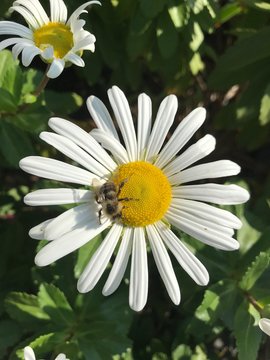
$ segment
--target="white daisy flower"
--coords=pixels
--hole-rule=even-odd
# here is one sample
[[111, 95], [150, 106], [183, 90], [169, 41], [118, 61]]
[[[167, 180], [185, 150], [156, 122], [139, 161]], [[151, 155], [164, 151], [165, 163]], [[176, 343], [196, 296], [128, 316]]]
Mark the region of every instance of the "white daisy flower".
[[45, 239], [51, 242], [40, 250], [35, 259], [37, 266], [46, 266], [79, 248], [105, 230], [109, 229], [108, 233], [79, 278], [78, 290], [83, 293], [90, 291], [96, 284], [105, 270], [119, 242], [119, 249], [108, 278], [103, 289], [103, 295], [109, 295], [117, 289], [124, 275], [131, 253], [131, 265], [129, 299], [130, 307], [137, 311], [142, 310], [147, 300], [148, 285], [147, 245], [151, 248], [156, 264], [169, 295], [175, 304], [180, 303], [180, 290], [167, 249], [174, 255], [179, 263], [198, 285], [206, 285], [210, 279], [205, 267], [181, 241], [170, 228], [170, 224], [206, 244], [222, 250], [237, 250], [240, 244], [233, 238], [234, 230], [241, 228], [241, 222], [237, 217], [229, 212], [205, 203], [228, 204], [238, 204], [248, 201], [249, 195], [246, 190], [236, 185], [223, 185], [211, 183], [186, 185], [187, 182], [239, 174], [240, 166], [228, 160], [223, 160], [191, 166], [214, 150], [216, 141], [213, 136], [207, 135], [178, 155], [178, 154], [205, 120], [206, 112], [204, 108], [198, 108], [193, 111], [181, 122], [165, 145], [164, 143], [177, 111], [177, 98], [173, 95], [167, 96], [161, 103], [153, 125], [151, 99], [145, 94], [141, 94], [138, 99], [138, 115], [136, 132], [128, 102], [124, 94], [118, 87], [114, 86], [108, 92], [109, 99], [125, 145], [121, 144], [116, 128], [106, 107], [98, 98], [92, 96], [87, 99], [88, 108], [97, 126], [90, 134], [68, 121], [56, 117], [49, 119], [49, 125], [56, 133], [42, 132], [40, 136], [42, 140], [53, 146], [85, 169], [53, 159], [35, 156], [27, 157], [21, 160], [20, 167], [26, 172], [49, 179], [89, 186], [88, 190], [68, 188], [37, 190], [25, 196], [25, 203], [32, 206], [43, 206], [61, 204], [79, 204], [55, 218], [43, 222], [30, 230], [30, 237], [37, 239]]
[[59, 76], [67, 63], [72, 63], [83, 68], [85, 64], [81, 56], [84, 50], [89, 50], [94, 52], [95, 48], [94, 44], [96, 40], [94, 35], [83, 29], [86, 22], [78, 17], [83, 13], [87, 12], [86, 7], [92, 4], [100, 4], [100, 2], [95, 0], [86, 2], [80, 6], [67, 19], [67, 8], [63, 0], [50, 0], [50, 19], [44, 9], [38, 0], [15, 0], [10, 10], [20, 13], [24, 18], [29, 27], [10, 21], [0, 21], [0, 35], [13, 35], [14, 37], [4, 40], [0, 42], [0, 50], [13, 45], [12, 52], [15, 59], [22, 53], [22, 62], [24, 66], [29, 66], [35, 56], [39, 54], [45, 62], [51, 64], [46, 75], [49, 78], [55, 78]]
[[[35, 354], [32, 348], [28, 346], [24, 348], [24, 360], [36, 360]], [[56, 360], [68, 360], [65, 354], [62, 353], [58, 355], [55, 359]]]
[[259, 321], [259, 326], [262, 331], [269, 336], [270, 336], [270, 319], [265, 318], [261, 318]]

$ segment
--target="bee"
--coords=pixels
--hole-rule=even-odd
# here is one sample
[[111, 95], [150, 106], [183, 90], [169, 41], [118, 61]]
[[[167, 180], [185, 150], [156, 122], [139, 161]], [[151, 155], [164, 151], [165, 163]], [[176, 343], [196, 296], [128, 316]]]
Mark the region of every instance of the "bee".
[[139, 200], [135, 199], [126, 197], [122, 198], [118, 198], [123, 187], [128, 180], [129, 179], [124, 179], [118, 186], [112, 181], [108, 181], [97, 188], [96, 192], [95, 197], [96, 202], [101, 205], [101, 207], [98, 213], [99, 217], [99, 221], [101, 225], [101, 217], [103, 212], [106, 215], [114, 222], [120, 221], [122, 217], [122, 211], [125, 207], [122, 202], [133, 200]]

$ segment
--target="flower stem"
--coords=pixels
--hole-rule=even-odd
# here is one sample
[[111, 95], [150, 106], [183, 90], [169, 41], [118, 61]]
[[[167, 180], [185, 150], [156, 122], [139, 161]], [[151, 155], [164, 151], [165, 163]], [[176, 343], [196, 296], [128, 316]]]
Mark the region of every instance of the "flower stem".
[[252, 304], [254, 307], [260, 314], [261, 316], [261, 313], [263, 309], [263, 308], [252, 295], [247, 292], [245, 292], [245, 296], [250, 304]]
[[47, 73], [50, 66], [50, 63], [47, 67], [47, 68], [41, 80], [41, 81], [34, 92], [33, 93], [34, 96], [38, 97], [45, 88], [48, 83], [49, 79], [50, 80], [48, 76], [47, 78]]

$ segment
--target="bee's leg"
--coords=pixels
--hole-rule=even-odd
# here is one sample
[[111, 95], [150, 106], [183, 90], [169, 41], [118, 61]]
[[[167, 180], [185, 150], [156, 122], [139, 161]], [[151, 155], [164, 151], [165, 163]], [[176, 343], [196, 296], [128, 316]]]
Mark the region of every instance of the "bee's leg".
[[134, 198], [130, 198], [126, 197], [124, 198], [119, 198], [118, 201], [139, 201], [139, 199]]
[[112, 221], [115, 222], [116, 222], [121, 219], [122, 215], [122, 212], [121, 212], [117, 214], [112, 217]]
[[99, 222], [101, 225], [101, 223], [102, 209], [103, 208], [101, 208], [98, 213]]
[[101, 200], [100, 202], [99, 197], [97, 193], [95, 196], [95, 201], [99, 204], [101, 204]]
[[126, 182], [128, 181], [128, 178], [124, 179], [119, 185], [118, 192], [117, 193], [117, 197], [118, 197], [121, 191], [121, 190]]

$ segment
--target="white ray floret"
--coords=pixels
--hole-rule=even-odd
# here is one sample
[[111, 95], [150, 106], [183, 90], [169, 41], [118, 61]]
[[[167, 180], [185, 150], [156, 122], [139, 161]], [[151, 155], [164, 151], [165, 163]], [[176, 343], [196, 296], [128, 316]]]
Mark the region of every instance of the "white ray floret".
[[61, 74], [67, 63], [72, 63], [80, 67], [84, 67], [85, 65], [81, 57], [84, 50], [95, 51], [95, 36], [88, 31], [84, 30], [85, 21], [78, 18], [83, 12], [87, 12], [86, 7], [93, 4], [100, 4], [100, 2], [95, 0], [84, 3], [68, 18], [67, 13], [67, 8], [63, 0], [50, 0], [50, 18], [46, 13], [39, 1], [40, 0], [15, 0], [10, 10], [18, 12], [24, 19], [29, 27], [10, 21], [0, 21], [0, 35], [20, 36], [0, 41], [0, 50], [13, 45], [12, 53], [15, 59], [22, 53], [22, 65], [29, 66], [36, 55], [38, 55], [46, 62], [50, 65], [46, 75], [50, 78], [56, 78]]
[[[250, 196], [246, 190], [236, 185], [222, 185], [213, 183], [185, 185], [186, 183], [204, 179], [236, 175], [241, 170], [238, 165], [228, 160], [224, 160], [194, 165], [213, 151], [217, 142], [212, 135], [206, 135], [181, 153], [182, 149], [205, 120], [205, 110], [201, 108], [196, 109], [179, 124], [167, 144], [163, 144], [174, 119], [177, 109], [177, 98], [172, 95], [167, 96], [160, 105], [156, 119], [152, 127], [152, 107], [150, 98], [145, 94], [141, 94], [138, 99], [138, 119], [136, 131], [126, 97], [120, 89], [113, 87], [108, 93], [115, 117], [121, 132], [119, 137], [113, 120], [105, 106], [100, 100], [92, 96], [87, 101], [88, 108], [97, 126], [90, 134], [70, 122], [60, 118], [50, 118], [49, 125], [57, 134], [44, 132], [39, 136], [85, 169], [56, 160], [42, 157], [30, 156], [20, 161], [20, 167], [28, 173], [49, 179], [87, 186], [82, 189], [65, 188], [61, 187], [34, 191], [25, 196], [25, 203], [32, 206], [43, 206], [73, 204], [73, 207], [54, 218], [44, 221], [30, 230], [29, 235], [35, 239], [44, 239], [49, 242], [36, 254], [35, 263], [39, 266], [45, 266], [71, 253], [106, 230], [106, 235], [79, 278], [78, 291], [85, 292], [92, 290], [108, 267], [115, 252], [116, 256], [103, 289], [103, 295], [110, 295], [118, 288], [125, 275], [130, 257], [129, 305], [136, 311], [141, 311], [147, 302], [149, 281], [147, 247], [152, 250], [153, 257], [168, 294], [174, 304], [179, 304], [181, 296], [179, 287], [168, 251], [174, 256], [181, 266], [198, 285], [205, 286], [209, 280], [207, 269], [176, 235], [169, 225], [173, 226], [202, 242], [215, 248], [228, 251], [238, 249], [239, 243], [233, 238], [235, 231], [241, 227], [241, 221], [229, 211], [215, 207], [213, 204], [238, 204], [246, 202]], [[99, 201], [101, 187], [108, 182], [116, 188], [110, 194], [114, 202], [109, 197], [104, 201]], [[159, 216], [149, 220], [149, 214], [155, 209], [158, 213], [167, 199], [166, 208]], [[55, 17], [66, 17], [59, 2], [53, 11]], [[111, 204], [118, 217], [110, 217], [107, 206]], [[118, 185], [115, 176], [120, 176], [121, 169], [125, 169]], [[124, 218], [122, 212], [123, 208], [132, 218]], [[130, 187], [130, 193], [121, 194]], [[123, 188], [117, 192], [121, 183]]]
[[[24, 360], [36, 360], [36, 358], [35, 354], [33, 350], [30, 346], [26, 346], [24, 349]], [[55, 360], [69, 360], [66, 356], [65, 354], [61, 353], [60, 354], [56, 356]]]
[[269, 336], [270, 336], [270, 319], [266, 318], [261, 318], [259, 321], [259, 326], [262, 331]]

